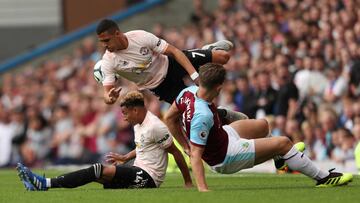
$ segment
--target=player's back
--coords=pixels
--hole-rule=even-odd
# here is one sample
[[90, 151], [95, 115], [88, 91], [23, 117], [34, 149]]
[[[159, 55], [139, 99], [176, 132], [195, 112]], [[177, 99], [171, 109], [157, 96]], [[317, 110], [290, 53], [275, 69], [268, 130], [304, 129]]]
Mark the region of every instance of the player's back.
[[183, 90], [178, 96], [176, 100], [176, 104], [178, 108], [183, 114], [183, 123], [185, 127], [186, 134], [192, 144], [199, 146], [205, 147], [205, 149], [202, 157], [210, 166], [215, 165], [221, 163], [224, 159], [227, 151], [228, 141], [228, 137], [225, 131], [223, 130], [221, 121], [217, 112], [217, 108], [214, 104], [206, 102], [206, 101], [196, 96], [198, 88], [197, 86], [192, 86]]

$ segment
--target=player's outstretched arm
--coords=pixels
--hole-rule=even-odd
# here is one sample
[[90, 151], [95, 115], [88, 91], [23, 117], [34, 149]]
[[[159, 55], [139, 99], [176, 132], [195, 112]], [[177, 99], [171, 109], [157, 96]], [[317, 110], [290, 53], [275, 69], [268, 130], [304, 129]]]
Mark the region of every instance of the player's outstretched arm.
[[107, 85], [109, 86], [104, 86], [104, 102], [107, 104], [114, 104], [118, 98], [120, 94], [121, 89], [122, 89], [121, 87], [115, 88], [115, 86], [111, 85]]
[[107, 162], [113, 165], [122, 164], [123, 164], [132, 159], [136, 157], [136, 152], [137, 151], [133, 150], [132, 151], [126, 154], [127, 155], [123, 155], [116, 153], [112, 152], [108, 153], [105, 157]]
[[165, 115], [164, 120], [164, 121], [168, 128], [170, 132], [173, 136], [179, 143], [183, 148], [184, 152], [188, 155], [190, 151], [190, 147], [188, 141], [185, 136], [182, 129], [181, 119], [181, 115], [182, 113], [177, 107], [174, 101], [173, 103]]
[[186, 189], [187, 188], [193, 187], [193, 185], [189, 171], [189, 170], [186, 163], [182, 153], [180, 151], [175, 145], [173, 142], [166, 150], [167, 152], [172, 154], [182, 174], [184, 181]]
[[[168, 55], [173, 56], [178, 63], [185, 69], [193, 81], [198, 85], [198, 76], [199, 76], [196, 70], [189, 60], [183, 52], [177, 48], [169, 44], [168, 45], [164, 53], [164, 54]], [[171, 71], [171, 68], [168, 70]]]
[[202, 160], [202, 155], [204, 151], [204, 147], [197, 146], [193, 144], [190, 144], [191, 148], [190, 157], [191, 164], [193, 172], [197, 185], [198, 190], [201, 192], [205, 192], [209, 191], [205, 178], [205, 173], [204, 166]]

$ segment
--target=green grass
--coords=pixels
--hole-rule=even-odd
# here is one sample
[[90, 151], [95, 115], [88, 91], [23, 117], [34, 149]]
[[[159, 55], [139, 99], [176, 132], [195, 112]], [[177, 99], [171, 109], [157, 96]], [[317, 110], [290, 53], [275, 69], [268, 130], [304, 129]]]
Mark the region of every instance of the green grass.
[[[360, 179], [357, 175], [351, 185], [332, 188], [315, 188], [312, 180], [302, 175], [251, 174], [243, 173], [232, 175], [219, 175], [211, 173], [207, 173], [207, 178], [209, 186], [212, 191], [208, 193], [200, 193], [193, 189], [183, 189], [180, 174], [168, 174], [165, 182], [159, 189], [123, 190], [103, 190], [101, 185], [94, 183], [74, 189], [52, 189], [46, 192], [26, 192], [17, 175], [15, 170], [0, 170], [0, 203], [7, 203], [14, 202], [18, 203], [39, 202], [60, 202], [70, 203], [74, 202], [97, 203], [113, 203], [117, 202], [146, 203], [159, 203], [163, 202], [172, 203], [176, 202], [187, 203], [207, 203], [211, 202], [222, 203], [228, 203], [232, 202], [241, 203], [260, 202], [281, 203], [285, 202], [298, 203], [310, 203], [314, 202], [319, 203], [339, 202], [346, 203], [360, 202]], [[47, 177], [59, 175], [63, 173], [56, 171], [46, 171]], [[45, 171], [39, 170], [35, 171], [41, 173]]]

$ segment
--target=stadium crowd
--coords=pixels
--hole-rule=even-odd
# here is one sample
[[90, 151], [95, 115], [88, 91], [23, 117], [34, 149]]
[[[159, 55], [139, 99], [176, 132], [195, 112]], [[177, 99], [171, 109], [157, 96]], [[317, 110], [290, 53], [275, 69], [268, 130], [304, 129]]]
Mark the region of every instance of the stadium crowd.
[[[360, 140], [360, 0], [266, 0], [219, 0], [217, 9], [212, 12], [205, 11], [203, 0], [194, 0], [194, 11], [190, 17], [190, 23], [180, 28], [166, 27], [160, 24], [155, 25], [152, 32], [177, 47], [183, 49], [194, 49], [221, 39], [227, 39], [233, 42], [235, 46], [230, 60], [225, 66], [227, 70], [227, 80], [217, 105], [246, 113], [251, 118], [267, 118], [271, 125], [273, 136], [289, 136], [293, 142], [304, 141], [307, 146], [306, 153], [314, 160], [331, 160], [341, 163], [355, 159], [355, 149]], [[133, 133], [130, 126], [123, 119], [118, 105], [106, 105], [102, 98], [103, 94], [102, 89], [93, 78], [93, 66], [101, 57], [104, 51], [97, 43], [95, 38], [91, 37], [84, 40], [72, 53], [44, 61], [39, 67], [27, 67], [16, 73], [6, 73], [1, 76], [0, 109], [0, 167], [11, 166], [20, 161], [30, 166], [41, 166], [45, 164], [59, 164], [94, 163], [102, 159], [102, 155], [111, 151], [124, 153], [134, 148]], [[159, 102], [155, 96], [148, 95], [146, 100], [150, 110], [159, 116], [168, 108], [168, 104]], [[135, 86], [124, 80], [118, 80], [121, 85], [130, 89]]]

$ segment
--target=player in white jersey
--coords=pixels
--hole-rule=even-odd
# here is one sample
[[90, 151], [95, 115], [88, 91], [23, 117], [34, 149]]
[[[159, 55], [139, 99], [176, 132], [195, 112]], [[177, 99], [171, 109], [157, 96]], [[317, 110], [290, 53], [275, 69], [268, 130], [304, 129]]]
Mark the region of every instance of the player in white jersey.
[[[205, 46], [201, 49], [189, 50], [181, 51], [164, 40], [157, 37], [151, 33], [142, 30], [138, 30], [122, 33], [116, 23], [112, 20], [104, 19], [98, 24], [97, 31], [97, 37], [106, 49], [102, 59], [101, 69], [104, 75], [104, 79], [102, 82], [104, 89], [104, 99], [106, 104], [114, 104], [118, 98], [122, 87], [115, 87], [116, 76], [118, 75], [137, 84], [140, 90], [148, 89], [157, 95], [161, 99], [171, 104], [182, 89], [186, 87], [183, 80], [184, 76], [189, 75], [194, 82], [198, 85], [198, 75], [197, 70], [202, 65], [211, 62], [221, 64], [226, 64], [230, 57], [228, 51], [232, 49], [233, 44], [225, 39]], [[220, 116], [225, 119], [231, 121], [248, 118], [244, 114], [225, 109], [219, 109]]]
[[[143, 95], [138, 91], [127, 93], [121, 102], [122, 111], [125, 119], [134, 126], [136, 149], [125, 155], [111, 153], [106, 156], [106, 161], [112, 164], [108, 166], [97, 163], [88, 168], [69, 173], [53, 178], [48, 178], [42, 177], [32, 172], [26, 167], [19, 163], [17, 168], [19, 175], [27, 190], [47, 190], [50, 188], [73, 188], [87, 184], [91, 182], [97, 182], [103, 184], [104, 188], [158, 188], [164, 180], [168, 162], [168, 152], [173, 155], [181, 171], [185, 183], [185, 187], [192, 187], [192, 181], [186, 163], [182, 154], [173, 143], [173, 139], [164, 123], [149, 111], [145, 108]], [[134, 165], [131, 166], [122, 164], [135, 157]]]

